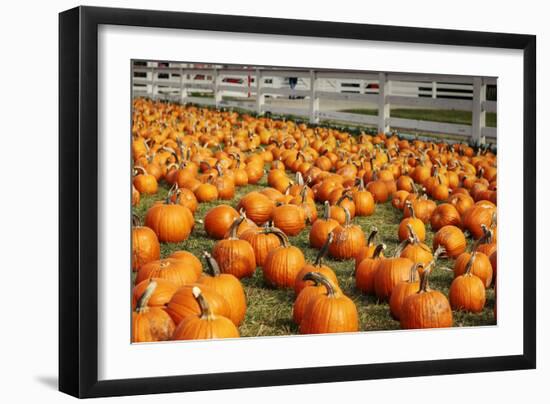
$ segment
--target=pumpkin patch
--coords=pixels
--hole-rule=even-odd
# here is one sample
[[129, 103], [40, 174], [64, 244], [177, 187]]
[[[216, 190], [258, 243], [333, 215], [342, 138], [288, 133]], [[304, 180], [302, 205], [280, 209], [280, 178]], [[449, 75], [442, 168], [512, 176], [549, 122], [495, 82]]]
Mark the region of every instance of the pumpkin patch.
[[438, 137], [423, 139], [403, 138], [395, 134], [310, 125], [289, 119], [243, 114], [230, 111], [137, 98], [133, 101], [131, 202], [133, 216], [131, 262], [132, 342], [246, 337], [424, 328], [494, 325], [497, 250], [496, 197], [497, 156], [488, 149], [447, 142]]

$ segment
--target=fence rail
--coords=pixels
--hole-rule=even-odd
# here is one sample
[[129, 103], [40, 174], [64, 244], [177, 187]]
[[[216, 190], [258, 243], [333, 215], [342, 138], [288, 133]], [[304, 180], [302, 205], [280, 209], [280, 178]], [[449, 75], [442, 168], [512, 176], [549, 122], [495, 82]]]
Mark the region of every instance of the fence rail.
[[[133, 66], [133, 97], [146, 96], [151, 98], [219, 107], [238, 108], [259, 113], [286, 114], [306, 117], [313, 123], [324, 121], [336, 121], [377, 127], [379, 131], [387, 132], [396, 128], [400, 129], [458, 135], [478, 142], [484, 137], [496, 139], [496, 128], [486, 126], [486, 112], [497, 112], [497, 101], [487, 100], [487, 86], [496, 86], [496, 78], [488, 77], [437, 75], [376, 72], [350, 72], [323, 70], [261, 68], [211, 68], [162, 66], [155, 62], [147, 62], [148, 66]], [[467, 125], [391, 117], [391, 106], [428, 109], [472, 111], [472, 125]], [[355, 109], [377, 109], [377, 115], [369, 115], [322, 108], [320, 101], [342, 105], [353, 104]], [[293, 87], [288, 78], [293, 78], [296, 83]], [[289, 98], [302, 102], [289, 101], [284, 105]], [[277, 101], [281, 101], [283, 105], [277, 105]]]

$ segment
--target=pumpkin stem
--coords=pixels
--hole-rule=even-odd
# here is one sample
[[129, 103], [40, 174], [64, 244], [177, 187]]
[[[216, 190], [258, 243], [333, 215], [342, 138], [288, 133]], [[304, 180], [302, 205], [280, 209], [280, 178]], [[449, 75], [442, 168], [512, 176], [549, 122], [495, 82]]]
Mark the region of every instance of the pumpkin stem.
[[345, 222], [344, 227], [350, 227], [351, 225], [351, 217], [350, 213], [348, 209], [344, 207], [343, 209], [345, 213]]
[[223, 170], [219, 162], [218, 161], [215, 165], [215, 168], [217, 172], [220, 177], [223, 175]]
[[410, 200], [406, 200], [405, 203], [406, 206], [409, 210], [413, 219], [415, 219], [417, 218], [411, 201]]
[[324, 211], [323, 218], [326, 222], [327, 221], [330, 219], [330, 205], [328, 201], [325, 201], [324, 204]]
[[324, 275], [320, 273], [316, 272], [308, 272], [303, 276], [303, 281], [311, 280], [317, 284], [321, 284], [326, 288], [328, 297], [335, 297], [336, 293], [337, 293], [336, 289], [330, 280]]
[[476, 253], [475, 251], [471, 253], [465, 269], [464, 275], [469, 275], [470, 277], [474, 262], [476, 258]]
[[367, 246], [369, 246], [373, 244], [374, 240], [378, 232], [378, 230], [376, 226], [374, 226], [371, 228], [371, 232], [369, 235], [367, 239]]
[[290, 247], [291, 245], [287, 235], [280, 229], [276, 227], [272, 227], [270, 228], [266, 228], [265, 231], [267, 233], [274, 234], [278, 237], [281, 242], [283, 247], [286, 248]]
[[134, 166], [134, 170], [139, 171], [141, 171], [143, 175], [148, 175], [148, 173], [146, 169], [144, 167], [140, 166]]
[[412, 283], [416, 282], [418, 273], [419, 273], [419, 268], [423, 268], [425, 266], [421, 263], [414, 263], [411, 267], [409, 274], [409, 278], [407, 282]]
[[205, 258], [207, 265], [210, 271], [214, 277], [221, 275], [221, 271], [217, 262], [212, 256], [209, 252], [205, 251], [203, 253], [203, 257]]
[[199, 287], [195, 286], [194, 286], [192, 290], [193, 295], [200, 307], [201, 312], [200, 317], [202, 319], [210, 319], [214, 316], [209, 305], [207, 301], [203, 295]]
[[302, 176], [301, 172], [298, 171], [296, 174], [296, 183], [301, 186], [305, 185], [304, 184], [303, 176]]
[[152, 280], [151, 280], [149, 284], [141, 296], [137, 303], [136, 308], [136, 312], [140, 313], [144, 311], [148, 310], [148, 303], [157, 286], [157, 282]]
[[334, 238], [334, 235], [332, 231], [328, 234], [328, 236], [323, 245], [319, 251], [316, 257], [314, 264], [315, 267], [321, 267], [323, 258], [325, 257], [328, 251], [329, 247], [329, 246], [332, 242]]
[[376, 246], [372, 256], [373, 259], [377, 259], [380, 255], [386, 248], [386, 245], [382, 243], [383, 244], [379, 244]]
[[304, 184], [300, 193], [301, 201], [301, 203], [304, 203], [306, 199], [307, 186]]
[[132, 213], [132, 224], [134, 227], [138, 227], [142, 225], [141, 221], [138, 215], [134, 213]]
[[411, 239], [413, 244], [419, 244], [420, 242], [419, 238], [418, 237], [411, 224], [409, 223], [406, 224], [408, 230], [410, 239]]
[[336, 205], [338, 206], [346, 199], [353, 201], [353, 199], [349, 193], [349, 190], [345, 190], [340, 198], [337, 200]]
[[245, 220], [245, 216], [241, 215], [234, 220], [229, 230], [229, 239], [234, 240], [238, 239], [237, 233], [239, 225]]

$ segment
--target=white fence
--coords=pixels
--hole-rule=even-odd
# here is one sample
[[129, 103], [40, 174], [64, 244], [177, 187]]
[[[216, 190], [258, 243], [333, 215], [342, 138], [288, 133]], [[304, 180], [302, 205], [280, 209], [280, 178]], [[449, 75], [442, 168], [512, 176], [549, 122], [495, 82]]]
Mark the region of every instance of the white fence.
[[[133, 97], [146, 96], [151, 98], [219, 107], [238, 108], [259, 113], [284, 114], [307, 117], [313, 123], [329, 120], [376, 127], [381, 131], [388, 132], [394, 128], [463, 136], [477, 143], [482, 137], [496, 138], [496, 128], [486, 126], [486, 112], [496, 112], [497, 103], [486, 99], [487, 85], [496, 85], [496, 78], [481, 77], [392, 73], [382, 72], [353, 72], [297, 69], [287, 70], [272, 68], [238, 68], [210, 67], [206, 68], [162, 66], [155, 62], [148, 62], [146, 66], [133, 66]], [[390, 106], [409, 108], [472, 111], [472, 125], [454, 124], [392, 117]], [[367, 108], [377, 109], [377, 115], [369, 115], [340, 111], [347, 108], [320, 108], [321, 99], [325, 104], [331, 102], [341, 106], [350, 104], [357, 108]], [[297, 78], [297, 83], [292, 89], [289, 84], [289, 78]]]

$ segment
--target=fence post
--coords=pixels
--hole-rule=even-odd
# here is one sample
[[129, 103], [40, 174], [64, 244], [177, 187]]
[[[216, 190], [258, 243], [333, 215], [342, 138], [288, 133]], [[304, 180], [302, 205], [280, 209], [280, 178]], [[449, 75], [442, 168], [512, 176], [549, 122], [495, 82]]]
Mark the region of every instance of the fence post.
[[264, 103], [265, 103], [265, 96], [262, 92], [262, 72], [260, 69], [256, 69], [255, 79], [256, 83], [256, 112], [258, 115], [262, 115], [263, 111], [262, 111]]
[[213, 74], [214, 94], [215, 108], [219, 108], [222, 101], [222, 93], [219, 89], [220, 82], [221, 78], [218, 73], [218, 69], [214, 69]]
[[484, 109], [484, 103], [486, 100], [486, 85], [484, 81], [481, 77], [474, 77], [473, 82], [473, 88], [472, 133], [472, 140], [475, 144], [479, 144], [482, 136], [482, 130], [486, 124], [486, 113]]
[[389, 132], [390, 105], [387, 101], [387, 97], [386, 96], [390, 94], [390, 83], [387, 79], [387, 73], [379, 73], [379, 83], [378, 106], [378, 132], [385, 133]]
[[317, 87], [318, 85], [317, 80], [317, 75], [315, 71], [311, 69], [310, 74], [310, 109], [309, 113], [310, 117], [310, 123], [315, 124], [319, 123], [319, 115], [318, 117], [319, 109], [319, 98], [317, 95]]
[[437, 98], [437, 83], [438, 82], [434, 81], [432, 83], [432, 98], [435, 99]]
[[156, 101], [158, 97], [159, 92], [158, 91], [158, 87], [156, 84], [156, 80], [155, 75], [156, 75], [155, 71], [155, 67], [152, 66], [151, 69], [151, 89], [152, 99]]
[[187, 95], [188, 97], [187, 90], [184, 76], [185, 72], [183, 68], [180, 68], [180, 103], [184, 106], [187, 102]]

